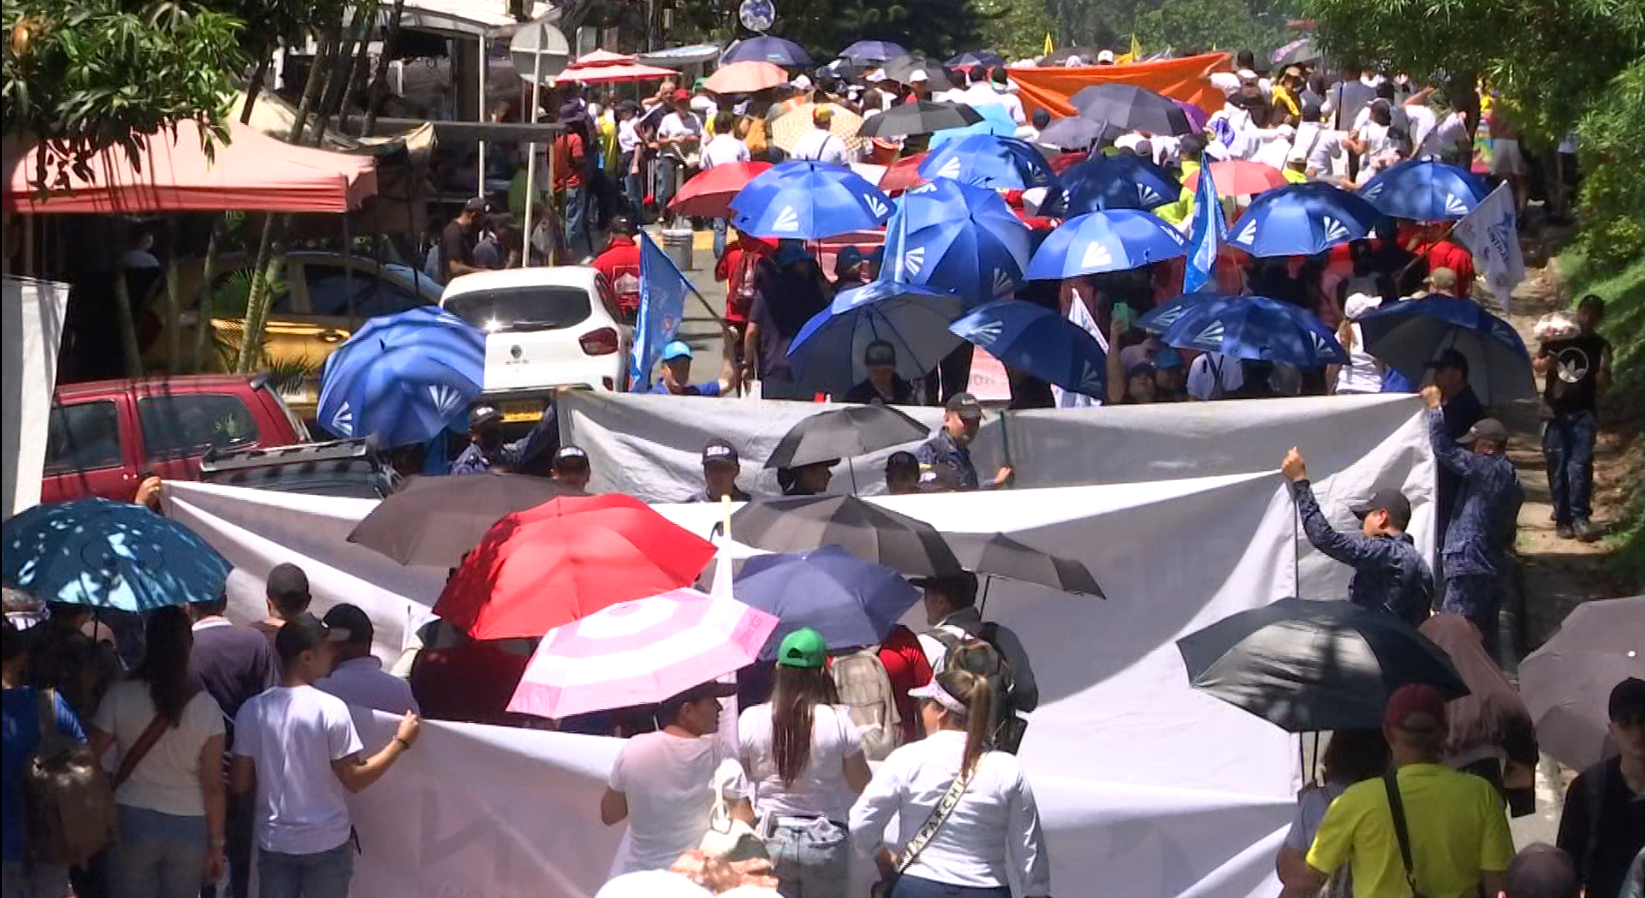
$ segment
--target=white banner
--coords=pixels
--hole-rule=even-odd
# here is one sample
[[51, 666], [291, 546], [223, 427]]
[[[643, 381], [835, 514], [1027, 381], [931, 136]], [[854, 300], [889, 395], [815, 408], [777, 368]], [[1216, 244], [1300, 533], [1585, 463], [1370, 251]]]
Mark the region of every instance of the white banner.
[[8, 276], [3, 279], [3, 298], [0, 302], [0, 381], [5, 392], [0, 404], [0, 440], [0, 518], [7, 518], [38, 503], [47, 438], [50, 406], [54, 388], [68, 289], [67, 284]]
[[1505, 181], [1471, 212], [1454, 226], [1451, 235], [1473, 252], [1484, 270], [1492, 294], [1504, 310], [1508, 309], [1511, 292], [1525, 278], [1526, 270], [1519, 241], [1515, 197], [1510, 185]]

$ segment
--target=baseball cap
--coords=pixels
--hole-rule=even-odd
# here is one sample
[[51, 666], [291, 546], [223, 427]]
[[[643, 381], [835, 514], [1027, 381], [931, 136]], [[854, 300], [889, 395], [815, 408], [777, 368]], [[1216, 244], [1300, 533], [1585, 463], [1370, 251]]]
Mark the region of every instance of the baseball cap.
[[552, 461], [552, 466], [555, 470], [575, 468], [588, 468], [590, 464], [587, 452], [579, 446], [573, 445], [565, 445], [554, 454]]
[[326, 612], [322, 622], [329, 631], [338, 635], [335, 641], [346, 642], [369, 642], [373, 639], [374, 629], [368, 615], [358, 606], [348, 603], [342, 603], [334, 606]]
[[1453, 348], [1448, 348], [1426, 363], [1425, 367], [1437, 370], [1449, 368], [1459, 370], [1465, 377], [1469, 371], [1469, 364], [1465, 355]]
[[503, 416], [497, 408], [488, 404], [481, 404], [473, 407], [469, 414], [469, 427], [472, 429], [502, 420]]
[[712, 463], [722, 463], [736, 466], [740, 465], [738, 452], [732, 444], [725, 440], [717, 438], [709, 441], [705, 446], [702, 453], [702, 464], [706, 466]]
[[777, 666], [801, 669], [820, 669], [825, 665], [826, 645], [821, 635], [814, 629], [803, 627], [788, 633], [782, 640], [779, 647], [776, 660]]
[[276, 634], [275, 643], [276, 654], [284, 666], [304, 652], [327, 642], [333, 643], [345, 641], [351, 636], [347, 630], [333, 629], [311, 614], [305, 613], [282, 625]]
[[962, 600], [975, 597], [979, 581], [974, 573], [962, 570], [956, 574], [940, 576], [914, 578], [909, 582], [918, 589], [936, 589], [945, 595]]
[[1102, 64], [1113, 64], [1116, 60], [1116, 54], [1111, 50], [1104, 49], [1099, 52], [1096, 58], [1097, 63]]
[[1440, 267], [1432, 270], [1425, 281], [1435, 291], [1448, 292], [1455, 289], [1458, 277], [1453, 269], [1446, 267]]
[[663, 347], [662, 360], [666, 362], [682, 358], [690, 359], [694, 357], [694, 352], [686, 342], [675, 340]]
[[1611, 721], [1619, 721], [1629, 716], [1645, 715], [1645, 680], [1635, 677], [1629, 677], [1618, 683], [1611, 692], [1608, 703], [1608, 716]]
[[463, 208], [464, 212], [484, 212], [487, 207], [487, 203], [485, 199], [481, 197], [472, 197], [465, 201]]
[[1469, 445], [1480, 439], [1504, 443], [1508, 441], [1509, 434], [1505, 426], [1495, 418], [1485, 418], [1475, 423], [1457, 442], [1464, 445]]
[[691, 100], [691, 95], [688, 90], [681, 88], [675, 91], [672, 96], [672, 100], [677, 103]]
[[1365, 501], [1349, 508], [1356, 516], [1363, 519], [1369, 513], [1380, 510], [1385, 511], [1389, 514], [1391, 522], [1402, 531], [1408, 527], [1412, 511], [1410, 503], [1400, 490], [1389, 488], [1384, 488], [1376, 491]]
[[830, 123], [833, 117], [833, 112], [831, 108], [826, 106], [818, 106], [813, 111], [813, 121], [816, 123]]
[[1382, 297], [1360, 292], [1354, 292], [1347, 297], [1344, 304], [1344, 316], [1351, 320], [1357, 320], [1364, 315], [1380, 307]]
[[1515, 898], [1573, 898], [1580, 893], [1581, 883], [1575, 863], [1568, 853], [1557, 847], [1543, 843], [1537, 843], [1525, 847], [1515, 854], [1505, 872], [1504, 893]]
[[1442, 730], [1446, 727], [1446, 711], [1444, 699], [1432, 685], [1421, 683], [1411, 683], [1400, 687], [1390, 696], [1385, 710], [1384, 725], [1410, 732], [1421, 733]]
[[1125, 375], [1128, 379], [1139, 374], [1152, 374], [1157, 370], [1155, 364], [1150, 361], [1144, 360], [1134, 363], [1126, 368]]
[[286, 562], [277, 565], [270, 571], [266, 579], [266, 592], [269, 597], [284, 601], [307, 600], [310, 596], [310, 587], [305, 572], [298, 566], [292, 563]]
[[575, 101], [562, 104], [558, 109], [557, 118], [559, 122], [574, 122], [582, 119], [584, 115], [582, 106]]
[[909, 83], [921, 83], [929, 81], [927, 73], [923, 70], [915, 70], [909, 77]]
[[873, 341], [866, 346], [863, 359], [865, 365], [870, 367], [879, 366], [891, 366], [896, 364], [896, 353], [893, 344], [886, 341]]
[[970, 392], [960, 392], [950, 397], [945, 405], [945, 411], [957, 413], [966, 418], [980, 418], [982, 413], [981, 405], [978, 399]]
[[1184, 361], [1179, 351], [1174, 348], [1167, 348], [1158, 352], [1155, 357], [1155, 364], [1158, 369], [1165, 370], [1184, 367]]

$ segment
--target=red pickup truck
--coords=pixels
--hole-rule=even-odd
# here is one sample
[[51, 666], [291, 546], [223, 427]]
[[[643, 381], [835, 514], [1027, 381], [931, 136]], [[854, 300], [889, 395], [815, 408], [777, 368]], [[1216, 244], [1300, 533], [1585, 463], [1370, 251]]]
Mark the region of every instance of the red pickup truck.
[[271, 448], [308, 442], [307, 430], [263, 376], [193, 375], [129, 380], [111, 380], [59, 385], [50, 414], [40, 501], [55, 502], [94, 496], [131, 502], [144, 472], [152, 472], [168, 480], [198, 480], [201, 456], [210, 448]]

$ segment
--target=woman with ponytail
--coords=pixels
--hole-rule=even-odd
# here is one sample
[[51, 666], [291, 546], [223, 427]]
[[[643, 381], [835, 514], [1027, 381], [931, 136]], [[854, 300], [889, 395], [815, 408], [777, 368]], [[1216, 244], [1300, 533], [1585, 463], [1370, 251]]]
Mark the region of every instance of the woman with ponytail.
[[747, 709], [739, 718], [738, 733], [743, 766], [754, 784], [754, 808], [757, 820], [772, 820], [767, 847], [783, 898], [843, 898], [848, 894], [850, 866], [849, 839], [845, 822], [852, 799], [868, 784], [870, 773], [857, 730], [838, 700], [826, 662], [826, 645], [817, 631], [805, 627], [788, 634], [779, 645], [773, 700]]
[[120, 831], [111, 853], [113, 898], [194, 898], [204, 882], [214, 883], [223, 876], [225, 839], [224, 718], [216, 700], [195, 685], [190, 670], [192, 631], [189, 615], [180, 607], [164, 607], [148, 614], [145, 655], [133, 678], [113, 686], [101, 702], [91, 724], [92, 749], [99, 757], [115, 746], [119, 759], [115, 793]]
[[[896, 898], [1011, 898], [1010, 882], [1013, 872], [1029, 898], [1050, 895], [1049, 860], [1033, 793], [1015, 756], [991, 749], [991, 702], [987, 680], [960, 669], [947, 669], [926, 686], [909, 691], [919, 701], [927, 739], [898, 748], [882, 764], [850, 813], [850, 829], [856, 844], [872, 848], [882, 878], [875, 894]], [[883, 830], [894, 815], [906, 844], [895, 850], [882, 844]]]

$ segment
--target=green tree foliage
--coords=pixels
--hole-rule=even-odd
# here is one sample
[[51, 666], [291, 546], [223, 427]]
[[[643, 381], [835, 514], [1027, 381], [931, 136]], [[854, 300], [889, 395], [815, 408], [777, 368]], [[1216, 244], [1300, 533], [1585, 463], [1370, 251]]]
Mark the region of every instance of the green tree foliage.
[[[831, 59], [842, 49], [860, 39], [892, 41], [935, 58], [945, 58], [963, 51], [980, 49], [986, 17], [977, 0], [774, 0], [778, 18], [771, 33], [802, 45], [820, 63]], [[737, 0], [685, 0], [667, 37], [669, 43], [680, 43], [694, 37], [724, 39], [752, 36], [736, 24]]]
[[1583, 239], [1589, 261], [1600, 271], [1609, 271], [1645, 256], [1645, 163], [1641, 163], [1641, 147], [1645, 147], [1645, 58], [1640, 59], [1616, 78], [1584, 115], [1578, 127], [1579, 160], [1585, 175], [1580, 190], [1578, 209], [1583, 225]]
[[1055, 35], [1057, 28], [1050, 10], [1042, 0], [979, 0], [979, 10], [983, 17], [980, 46], [996, 51], [1010, 61], [1040, 56], [1043, 51], [1044, 38], [1047, 33]]
[[1136, 10], [1132, 29], [1146, 52], [1168, 47], [1178, 50], [1207, 50], [1213, 47], [1230, 51], [1250, 49], [1264, 60], [1270, 52], [1298, 36], [1287, 25], [1290, 9], [1279, 5], [1241, 0], [1163, 0], [1159, 5]]

